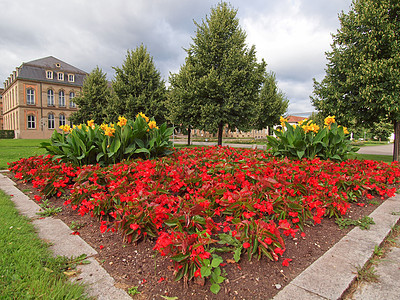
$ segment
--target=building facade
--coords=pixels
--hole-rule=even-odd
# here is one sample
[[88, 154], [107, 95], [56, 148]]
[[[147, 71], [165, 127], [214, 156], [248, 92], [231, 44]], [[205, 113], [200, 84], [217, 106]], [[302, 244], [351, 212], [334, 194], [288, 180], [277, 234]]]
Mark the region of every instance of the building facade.
[[3, 130], [3, 104], [2, 97], [4, 90], [3, 88], [0, 88], [0, 130]]
[[54, 57], [50, 56], [25, 63], [24, 63], [14, 71], [4, 83], [4, 89], [2, 97], [3, 119], [3, 129], [8, 130], [15, 130], [15, 138], [28, 139], [45, 139], [50, 138], [55, 128], [60, 131], [59, 126], [69, 124], [68, 118], [77, 108], [73, 100], [81, 91], [84, 79], [87, 75], [87, 73]]

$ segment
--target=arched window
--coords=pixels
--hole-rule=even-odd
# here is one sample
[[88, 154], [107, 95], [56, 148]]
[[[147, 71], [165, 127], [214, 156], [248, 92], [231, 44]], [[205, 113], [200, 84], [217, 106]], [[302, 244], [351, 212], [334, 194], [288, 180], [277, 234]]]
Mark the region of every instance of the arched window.
[[47, 96], [48, 106], [54, 106], [54, 91], [50, 89], [47, 92]]
[[36, 127], [36, 120], [34, 115], [28, 115], [27, 118], [27, 128], [30, 129], [35, 129]]
[[63, 126], [66, 125], [66, 118], [64, 114], [60, 114], [59, 117], [59, 126]]
[[49, 113], [48, 116], [48, 128], [50, 129], [54, 129], [55, 127], [55, 118], [53, 113]]
[[34, 105], [35, 103], [35, 94], [34, 89], [30, 88], [29, 87], [26, 91], [26, 101], [28, 105]]
[[75, 98], [75, 94], [74, 92], [70, 92], [69, 95], [70, 106], [71, 108], [75, 108], [76, 106], [75, 102], [72, 100]]
[[60, 91], [59, 92], [59, 105], [60, 107], [64, 107], [66, 106], [65, 101], [65, 94], [63, 90], [62, 90]]

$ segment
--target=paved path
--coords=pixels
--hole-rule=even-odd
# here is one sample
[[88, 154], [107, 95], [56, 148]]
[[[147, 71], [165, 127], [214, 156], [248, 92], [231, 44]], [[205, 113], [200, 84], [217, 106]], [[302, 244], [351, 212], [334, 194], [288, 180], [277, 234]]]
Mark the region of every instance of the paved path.
[[364, 154], [368, 154], [387, 155], [392, 155], [393, 153], [393, 144], [386, 144], [388, 145], [383, 145], [369, 146], [361, 147], [359, 151], [356, 153]]

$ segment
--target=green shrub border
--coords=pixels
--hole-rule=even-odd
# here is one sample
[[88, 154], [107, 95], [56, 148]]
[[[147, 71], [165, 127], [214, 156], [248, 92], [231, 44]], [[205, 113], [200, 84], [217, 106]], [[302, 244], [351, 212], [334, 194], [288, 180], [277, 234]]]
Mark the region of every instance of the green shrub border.
[[14, 130], [0, 130], [0, 139], [13, 139], [15, 138], [15, 134]]

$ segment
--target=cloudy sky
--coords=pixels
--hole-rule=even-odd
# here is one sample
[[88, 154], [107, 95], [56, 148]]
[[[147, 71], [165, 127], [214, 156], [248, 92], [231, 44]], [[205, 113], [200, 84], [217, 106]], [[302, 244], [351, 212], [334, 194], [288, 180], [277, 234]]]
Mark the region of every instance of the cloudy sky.
[[[83, 0], [16, 0], [10, 1], [0, 0], [0, 5], [2, 12], [0, 20], [0, 81], [4, 82], [12, 71], [23, 63], [48, 56], [53, 56], [87, 72], [99, 66], [111, 81], [114, 76], [113, 67], [121, 67], [128, 50], [133, 50], [142, 43], [146, 46], [163, 78], [167, 82], [169, 73], [177, 73], [187, 54], [182, 48], [188, 48], [195, 34], [196, 27], [192, 20], [200, 22], [219, 1], [215, 0]], [[275, 72], [280, 88], [290, 101], [289, 114], [306, 114], [314, 110], [309, 99], [312, 92], [312, 78], [323, 79], [326, 62], [325, 51], [329, 51], [332, 40], [331, 33], [335, 33], [339, 26], [338, 15], [341, 11], [348, 12], [352, 1], [348, 0], [230, 0], [231, 5], [237, 9], [241, 27], [247, 32], [247, 44], [256, 46], [258, 59], [264, 58], [268, 65], [268, 70]]]

